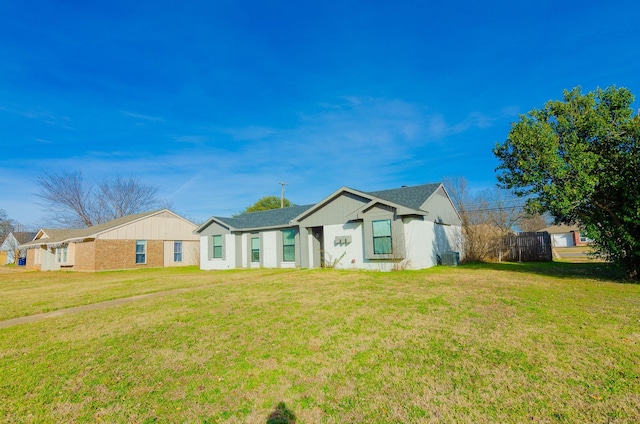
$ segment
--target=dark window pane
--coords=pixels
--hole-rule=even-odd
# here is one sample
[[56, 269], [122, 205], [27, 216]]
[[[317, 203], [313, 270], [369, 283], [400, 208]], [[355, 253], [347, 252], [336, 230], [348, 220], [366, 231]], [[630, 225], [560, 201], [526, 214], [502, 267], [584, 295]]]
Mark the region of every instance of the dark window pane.
[[374, 240], [374, 254], [388, 254], [392, 253], [392, 246], [391, 237], [374, 237], [373, 242]]
[[283, 261], [295, 261], [295, 246], [284, 246], [283, 249]]

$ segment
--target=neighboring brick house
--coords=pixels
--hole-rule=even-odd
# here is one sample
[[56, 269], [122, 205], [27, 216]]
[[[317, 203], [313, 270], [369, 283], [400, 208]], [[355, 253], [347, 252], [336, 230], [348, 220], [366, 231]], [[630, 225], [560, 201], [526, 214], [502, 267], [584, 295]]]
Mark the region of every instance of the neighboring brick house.
[[579, 227], [562, 224], [551, 226], [538, 231], [541, 232], [548, 232], [551, 237], [553, 247], [562, 247], [585, 246], [589, 244], [591, 240], [581, 233]]
[[199, 237], [193, 234], [197, 225], [168, 210], [164, 209], [124, 217], [83, 229], [40, 229], [33, 240], [20, 246], [27, 249], [26, 268], [45, 270], [61, 270], [94, 271], [194, 265], [198, 264], [199, 256]]

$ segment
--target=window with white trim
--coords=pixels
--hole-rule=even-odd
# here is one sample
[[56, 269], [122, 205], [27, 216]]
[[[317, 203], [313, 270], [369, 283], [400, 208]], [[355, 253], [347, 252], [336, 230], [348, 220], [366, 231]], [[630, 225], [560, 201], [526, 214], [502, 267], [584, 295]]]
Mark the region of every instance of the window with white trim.
[[592, 242], [592, 239], [591, 239], [582, 233], [581, 232], [579, 238], [580, 242], [584, 243], [588, 243]]
[[137, 240], [136, 243], [136, 264], [145, 264], [146, 262], [146, 253], [147, 241], [145, 240]]
[[182, 241], [174, 241], [174, 262], [182, 262], [183, 258], [182, 253], [182, 249], [183, 245]]
[[67, 263], [68, 247], [68, 246], [64, 245], [66, 246], [61, 246], [57, 248], [56, 249], [56, 263], [61, 264]]

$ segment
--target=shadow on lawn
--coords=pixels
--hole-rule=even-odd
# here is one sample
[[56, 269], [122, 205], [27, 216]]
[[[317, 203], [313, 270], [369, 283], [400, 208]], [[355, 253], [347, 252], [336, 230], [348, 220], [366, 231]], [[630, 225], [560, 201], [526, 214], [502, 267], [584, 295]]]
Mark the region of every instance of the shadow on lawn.
[[487, 262], [485, 263], [470, 263], [462, 265], [463, 268], [472, 269], [485, 269], [514, 272], [531, 273], [561, 278], [586, 278], [630, 284], [638, 284], [638, 281], [627, 279], [623, 269], [615, 265], [601, 262], [581, 263], [557, 262], [529, 262], [525, 263], [503, 262], [497, 263]]
[[294, 413], [288, 408], [286, 406], [284, 402], [279, 402], [275, 409], [271, 413], [266, 420], [266, 424], [296, 424], [296, 417]]

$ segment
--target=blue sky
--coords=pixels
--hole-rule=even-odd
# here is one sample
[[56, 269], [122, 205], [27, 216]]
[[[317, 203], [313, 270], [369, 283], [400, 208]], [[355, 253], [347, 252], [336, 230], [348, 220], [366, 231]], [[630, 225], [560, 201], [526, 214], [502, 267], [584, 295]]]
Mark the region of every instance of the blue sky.
[[240, 211], [265, 195], [280, 195], [280, 181], [287, 182], [286, 197], [296, 204], [314, 203], [343, 186], [369, 191], [440, 181], [447, 176], [465, 176], [474, 190], [494, 185], [496, 161], [490, 150], [504, 139], [517, 116], [561, 96], [563, 89], [623, 86], [640, 96], [640, 32], [637, 27], [640, 5], [635, 1], [441, 2], [419, 1], [143, 1], [0, 1], [0, 206], [10, 217], [35, 228], [44, 223], [47, 214], [36, 198], [35, 177], [44, 171], [81, 170], [89, 180], [132, 175], [160, 188], [158, 196], [171, 202], [177, 211], [199, 222], [213, 215], [229, 215]]

